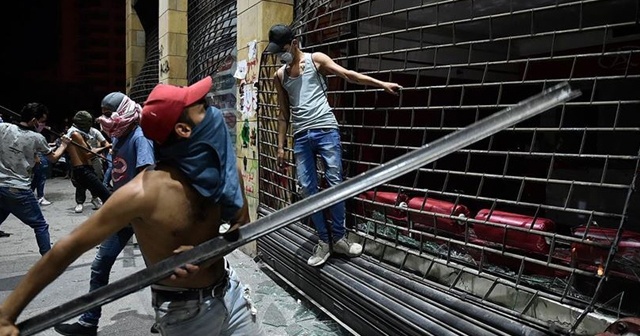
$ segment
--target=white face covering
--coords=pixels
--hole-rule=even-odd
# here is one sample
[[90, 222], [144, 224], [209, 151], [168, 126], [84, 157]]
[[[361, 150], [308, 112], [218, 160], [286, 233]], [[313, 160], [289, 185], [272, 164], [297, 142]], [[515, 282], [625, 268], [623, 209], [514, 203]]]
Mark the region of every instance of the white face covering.
[[293, 54], [289, 52], [282, 52], [278, 54], [278, 58], [279, 58], [281, 63], [288, 65], [290, 65], [293, 61]]

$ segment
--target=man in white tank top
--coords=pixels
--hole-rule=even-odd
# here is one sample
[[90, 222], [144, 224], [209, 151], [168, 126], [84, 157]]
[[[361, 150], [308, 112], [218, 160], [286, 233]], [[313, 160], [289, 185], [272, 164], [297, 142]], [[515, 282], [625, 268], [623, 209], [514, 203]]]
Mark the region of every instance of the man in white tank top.
[[[269, 44], [264, 52], [278, 55], [284, 66], [276, 71], [274, 81], [278, 96], [280, 111], [278, 118], [278, 143], [277, 160], [280, 167], [284, 166], [286, 135], [291, 117], [294, 139], [294, 152], [298, 181], [302, 188], [303, 196], [308, 197], [318, 192], [318, 183], [316, 171], [316, 155], [320, 155], [325, 169], [325, 177], [330, 187], [342, 183], [342, 151], [338, 124], [325, 95], [326, 85], [322, 76], [331, 74], [344, 79], [351, 83], [378, 87], [395, 96], [402, 87], [396, 83], [384, 82], [342, 67], [325, 54], [318, 52], [311, 54], [302, 52], [298, 41], [289, 26], [279, 24], [271, 27], [269, 34]], [[348, 241], [345, 234], [345, 203], [341, 202], [329, 208], [331, 223], [326, 222], [322, 210], [310, 216], [319, 236], [319, 241], [307, 263], [312, 266], [320, 266], [327, 260], [332, 252], [357, 257], [362, 251], [362, 246]]]

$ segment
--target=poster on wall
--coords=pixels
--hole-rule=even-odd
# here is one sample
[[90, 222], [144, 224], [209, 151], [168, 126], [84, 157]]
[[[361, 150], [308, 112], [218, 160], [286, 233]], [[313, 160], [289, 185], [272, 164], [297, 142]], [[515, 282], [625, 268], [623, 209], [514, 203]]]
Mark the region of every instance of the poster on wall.
[[245, 84], [242, 88], [242, 105], [241, 114], [243, 120], [254, 120], [256, 116], [257, 104], [257, 92], [256, 87], [252, 84]]

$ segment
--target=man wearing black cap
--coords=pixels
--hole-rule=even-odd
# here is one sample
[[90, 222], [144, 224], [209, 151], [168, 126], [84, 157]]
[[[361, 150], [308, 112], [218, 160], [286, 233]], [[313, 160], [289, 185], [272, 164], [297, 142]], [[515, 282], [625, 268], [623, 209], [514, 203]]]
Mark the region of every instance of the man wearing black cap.
[[[351, 83], [380, 87], [394, 96], [402, 87], [396, 83], [386, 82], [344, 68], [336, 63], [324, 53], [316, 52], [312, 54], [302, 52], [299, 43], [289, 26], [278, 24], [271, 27], [269, 34], [269, 44], [266, 49], [265, 53], [276, 54], [284, 65], [274, 75], [275, 86], [277, 91], [280, 110], [278, 118], [278, 143], [277, 160], [280, 167], [284, 166], [286, 134], [291, 115], [294, 139], [294, 152], [298, 179], [304, 196], [310, 196], [318, 192], [318, 184], [316, 170], [316, 154], [321, 156], [325, 168], [325, 176], [330, 187], [342, 183], [342, 153], [338, 123], [329, 104], [325, 93], [326, 84], [321, 75], [334, 75], [344, 79]], [[341, 202], [330, 207], [331, 222], [329, 232], [322, 210], [310, 215], [319, 237], [319, 242], [307, 263], [312, 266], [322, 265], [329, 257], [332, 252], [353, 256], [359, 255], [362, 251], [362, 246], [348, 241], [345, 234], [345, 203]], [[332, 241], [333, 248], [329, 247]]]

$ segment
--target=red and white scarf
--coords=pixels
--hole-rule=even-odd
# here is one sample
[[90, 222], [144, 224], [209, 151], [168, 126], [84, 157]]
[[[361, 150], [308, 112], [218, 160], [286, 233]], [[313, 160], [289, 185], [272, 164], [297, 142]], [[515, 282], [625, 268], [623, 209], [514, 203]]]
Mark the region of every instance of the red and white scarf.
[[103, 131], [110, 137], [120, 138], [128, 129], [131, 124], [138, 123], [140, 116], [141, 106], [125, 95], [116, 111], [110, 117], [100, 116], [98, 119]]

